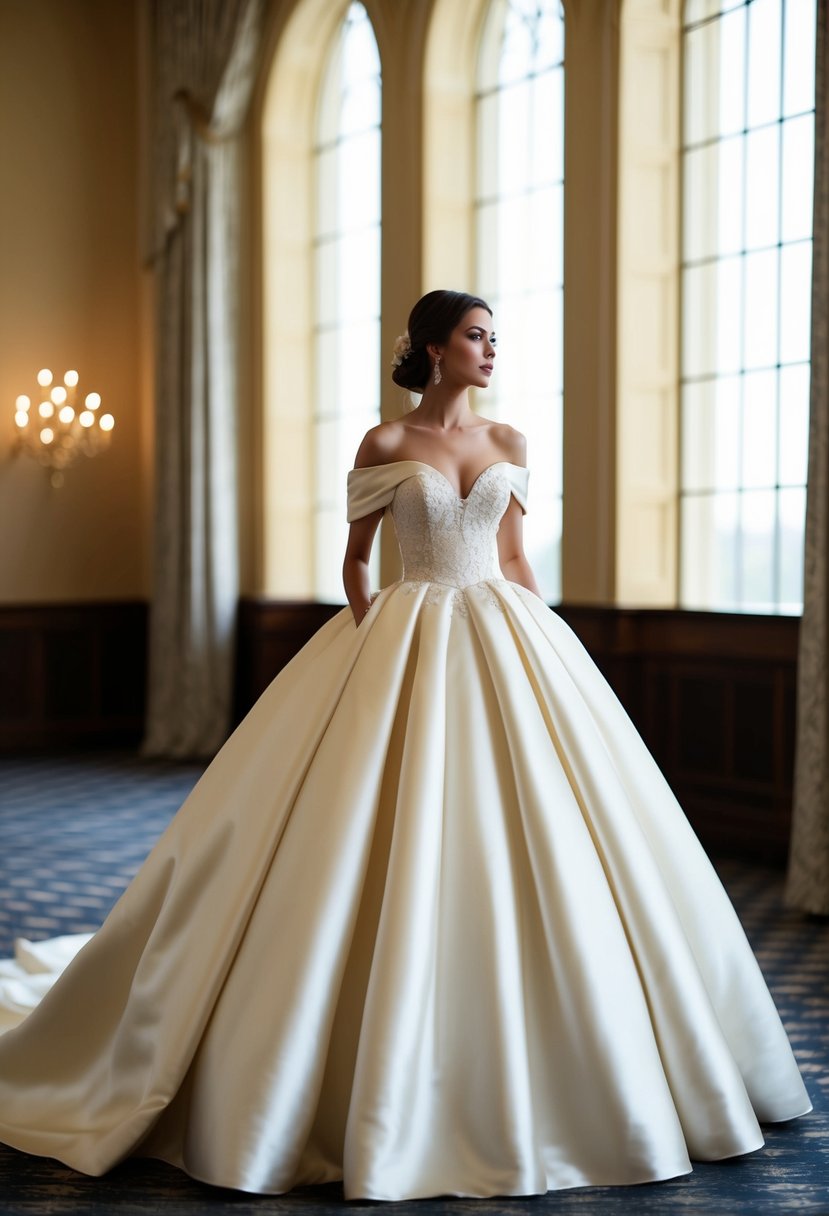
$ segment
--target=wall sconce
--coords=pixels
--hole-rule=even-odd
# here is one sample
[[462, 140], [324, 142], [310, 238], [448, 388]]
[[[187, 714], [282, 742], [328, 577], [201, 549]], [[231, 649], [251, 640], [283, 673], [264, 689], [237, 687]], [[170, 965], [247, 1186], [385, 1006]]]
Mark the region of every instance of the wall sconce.
[[38, 402], [35, 406], [27, 394], [18, 395], [15, 404], [15, 422], [17, 429], [16, 452], [26, 452], [49, 470], [51, 486], [58, 488], [64, 483], [63, 471], [81, 455], [95, 456], [108, 447], [114, 425], [112, 413], [100, 413], [101, 397], [97, 392], [86, 393], [82, 407], [77, 406], [78, 371], [70, 370], [65, 373], [62, 384], [53, 385], [53, 374], [48, 368], [37, 373]]

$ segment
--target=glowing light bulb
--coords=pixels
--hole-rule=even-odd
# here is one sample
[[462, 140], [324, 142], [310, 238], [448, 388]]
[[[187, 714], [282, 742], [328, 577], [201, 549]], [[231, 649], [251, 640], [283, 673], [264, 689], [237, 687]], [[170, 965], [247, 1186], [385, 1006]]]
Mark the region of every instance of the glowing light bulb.
[[106, 432], [111, 431], [114, 427], [114, 418], [110, 413], [105, 413], [100, 417], [99, 424], [101, 430]]
[[56, 386], [51, 391], [50, 395], [53, 402], [57, 405], [61, 405], [66, 401], [67, 397], [66, 389], [62, 386]]
[[93, 410], [98, 408], [101, 403], [101, 396], [96, 392], [90, 392], [85, 399], [85, 404], [88, 408]]
[[30, 398], [26, 394], [21, 394], [16, 399], [15, 405], [18, 411], [26, 411], [30, 408], [31, 402]]
[[76, 387], [79, 377], [77, 370], [67, 370], [64, 375], [64, 384], [69, 387]]
[[82, 427], [87, 428], [93, 426], [95, 419], [95, 414], [88, 410], [82, 411], [79, 416], [79, 422]]
[[15, 414], [15, 423], [20, 428], [24, 428], [28, 424], [29, 416], [25, 410], [18, 410]]
[[67, 424], [72, 422], [75, 416], [75, 411], [70, 405], [65, 405], [59, 410], [58, 417], [61, 422]]
[[45, 400], [40, 403], [38, 410], [40, 416], [46, 418], [51, 417], [54, 413], [54, 406], [51, 401]]
[[46, 387], [52, 383], [53, 376], [51, 370], [43, 368], [37, 373], [37, 381], [40, 386]]
[[52, 429], [47, 427], [42, 430], [40, 434], [41, 442], [46, 445], [50, 444], [54, 438], [54, 433]]

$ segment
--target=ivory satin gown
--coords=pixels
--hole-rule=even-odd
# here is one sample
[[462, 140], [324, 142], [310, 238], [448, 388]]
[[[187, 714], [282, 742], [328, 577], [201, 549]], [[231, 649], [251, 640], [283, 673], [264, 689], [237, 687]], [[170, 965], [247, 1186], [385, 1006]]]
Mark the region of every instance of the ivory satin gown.
[[731, 904], [662, 775], [615, 696], [571, 630], [535, 596], [497, 573], [495, 535], [511, 494], [525, 507], [527, 470], [502, 461], [486, 468], [463, 500], [440, 472], [416, 460], [354, 470], [348, 480], [350, 520], [385, 506], [395, 521], [405, 577], [380, 591], [359, 627], [346, 607], [327, 623], [276, 678], [213, 761], [108, 918], [25, 1021], [0, 1038], [0, 1141], [98, 1175], [131, 1153], [161, 1158], [212, 1184], [265, 1193], [342, 1178], [347, 1198], [511, 1195], [593, 1184], [630, 1184], [682, 1175], [698, 1161], [744, 1154], [763, 1145], [759, 1121], [787, 1120], [811, 1108], [784, 1029]]

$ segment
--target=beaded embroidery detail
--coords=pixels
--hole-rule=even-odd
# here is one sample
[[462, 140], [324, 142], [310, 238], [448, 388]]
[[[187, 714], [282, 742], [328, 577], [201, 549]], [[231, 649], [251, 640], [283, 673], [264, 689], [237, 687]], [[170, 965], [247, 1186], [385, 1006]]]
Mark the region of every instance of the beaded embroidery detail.
[[468, 614], [468, 597], [474, 595], [479, 601], [504, 612], [504, 605], [490, 583], [505, 581], [498, 575], [496, 537], [498, 525], [509, 503], [511, 491], [507, 479], [497, 465], [491, 465], [480, 474], [466, 498], [461, 498], [440, 471], [426, 468], [402, 482], [397, 488], [390, 508], [404, 564], [401, 589], [410, 595], [427, 583], [424, 604], [438, 604], [451, 597], [451, 611], [464, 616]]
[[506, 610], [504, 604], [493, 588], [489, 581], [470, 585], [462, 588], [431, 582], [408, 580], [399, 584], [399, 588], [406, 594], [413, 594], [425, 585], [427, 589], [422, 602], [431, 605], [439, 604], [448, 598], [451, 602], [451, 614], [455, 613], [464, 617], [468, 615], [468, 597], [473, 596], [482, 603], [498, 610], [503, 614]]

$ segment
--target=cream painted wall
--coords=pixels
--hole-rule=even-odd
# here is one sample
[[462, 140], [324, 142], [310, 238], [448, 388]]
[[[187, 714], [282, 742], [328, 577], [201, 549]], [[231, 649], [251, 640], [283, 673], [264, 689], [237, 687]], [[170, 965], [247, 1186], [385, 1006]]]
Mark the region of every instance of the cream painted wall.
[[[148, 493], [151, 429], [147, 416], [151, 401], [148, 333], [152, 287], [150, 273], [140, 267], [138, 205], [139, 142], [137, 68], [139, 0], [0, 0], [0, 156], [3, 184], [0, 194], [0, 603], [29, 603], [143, 597], [148, 593]], [[45, 365], [61, 376], [69, 366], [78, 369], [84, 390], [97, 389], [117, 421], [110, 451], [92, 460], [82, 459], [68, 470], [63, 489], [51, 489], [47, 472], [27, 457], [12, 457], [14, 399], [19, 392], [33, 393], [35, 372]]]

